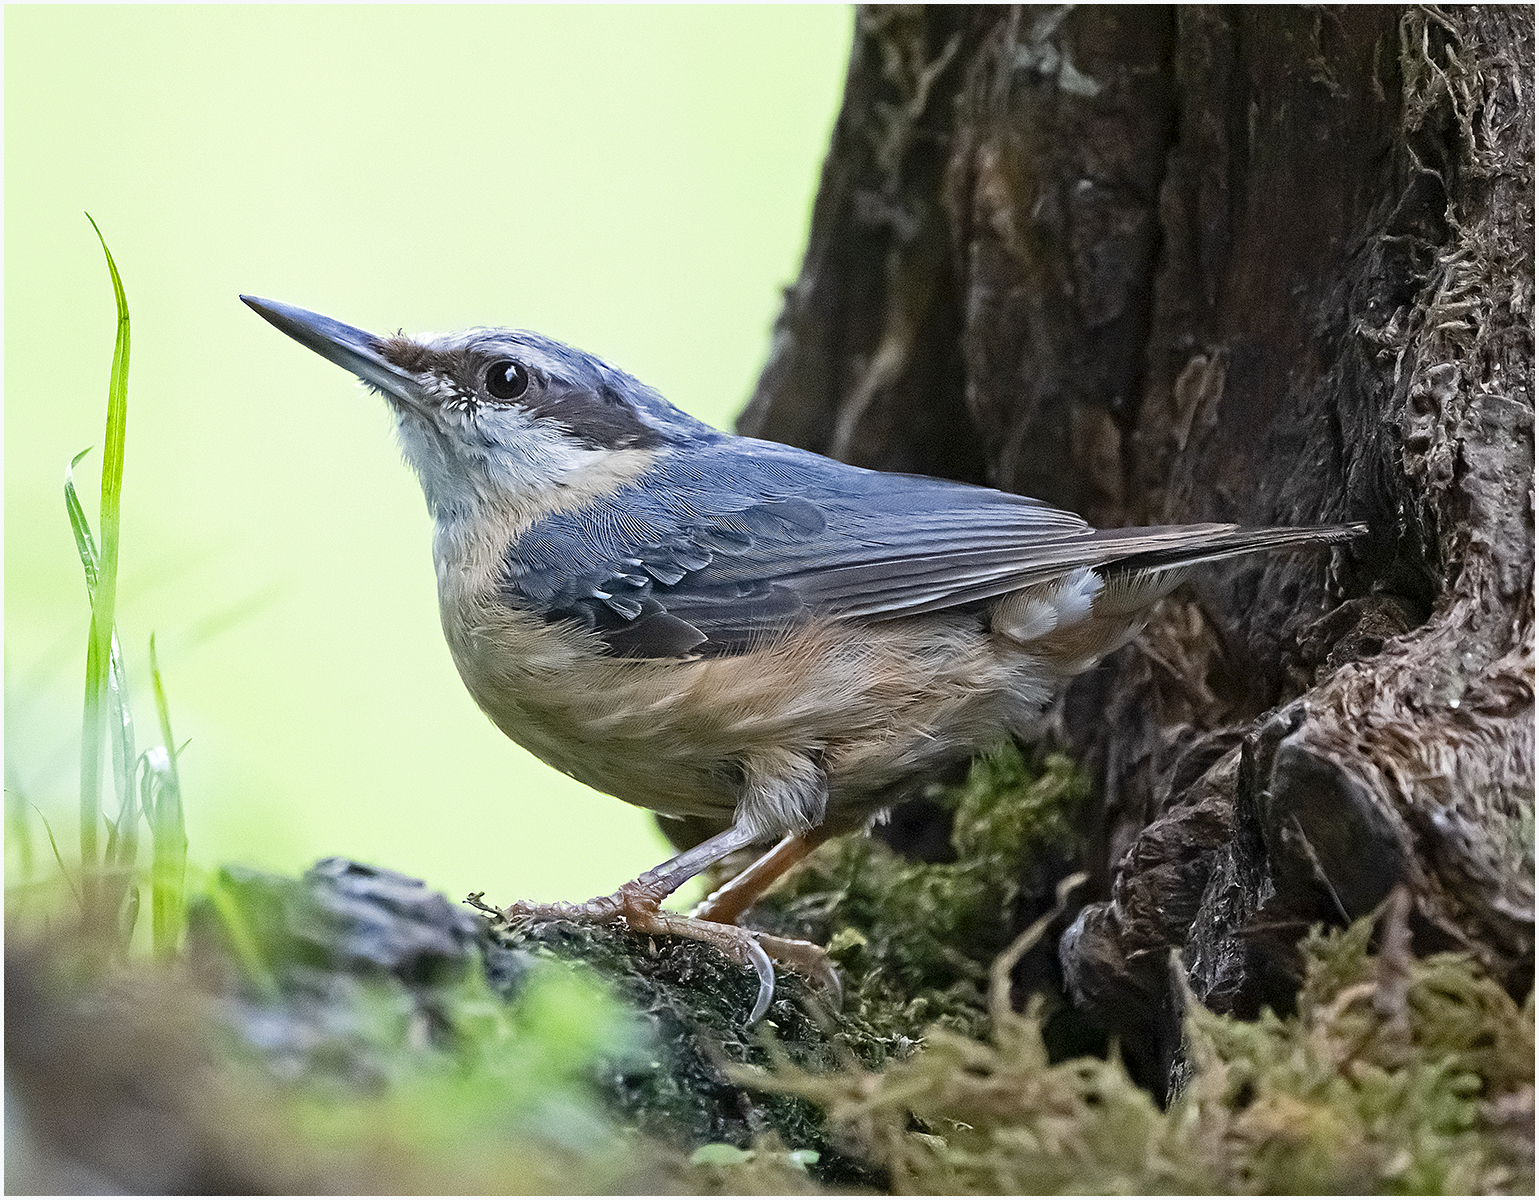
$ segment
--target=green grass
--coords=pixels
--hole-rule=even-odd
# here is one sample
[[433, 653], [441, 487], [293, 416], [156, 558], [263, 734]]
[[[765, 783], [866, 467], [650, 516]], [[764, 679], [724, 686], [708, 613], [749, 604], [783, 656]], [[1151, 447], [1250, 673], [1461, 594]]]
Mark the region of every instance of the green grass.
[[149, 643], [151, 672], [162, 744], [146, 752], [142, 786], [142, 805], [152, 836], [152, 932], [154, 949], [161, 954], [173, 953], [186, 919], [186, 897], [187, 841], [182, 807], [180, 778], [168, 704], [152, 633]]
[[[185, 927], [187, 842], [167, 697], [151, 635], [151, 673], [161, 744], [137, 752], [129, 680], [115, 619], [121, 543], [121, 499], [126, 454], [131, 325], [124, 284], [104, 236], [88, 215], [104, 250], [116, 306], [116, 336], [109, 379], [97, 541], [75, 485], [74, 470], [91, 451], [80, 451], [63, 473], [65, 507], [84, 575], [90, 611], [81, 730], [78, 883], [70, 881], [84, 928], [117, 949], [127, 949], [139, 920], [141, 879], [147, 876], [151, 898], [151, 945], [162, 955], [173, 953]], [[21, 839], [24, 876], [31, 876], [30, 833], [24, 804], [8, 805], [8, 833]], [[109, 748], [117, 815], [108, 817], [103, 809], [104, 741]], [[153, 849], [147, 874], [139, 863], [141, 815], [148, 825]], [[70, 874], [50, 827], [48, 835], [64, 878]]]
[[[123, 777], [132, 758], [132, 730], [126, 707], [126, 689], [121, 674], [121, 654], [114, 655], [115, 630], [114, 625], [120, 542], [121, 494], [126, 443], [127, 391], [130, 345], [130, 317], [122, 281], [107, 244], [95, 222], [88, 216], [106, 255], [117, 311], [117, 329], [110, 376], [101, 488], [102, 552], [98, 555], [82, 508], [74, 492], [71, 470], [86, 452], [76, 456], [65, 476], [66, 501], [85, 573], [91, 608], [81, 749], [80, 843], [82, 868], [87, 897], [98, 898], [96, 875], [100, 826], [101, 748], [109, 684], [117, 684], [112, 706], [118, 719], [117, 758], [120, 802], [126, 794]], [[107, 864], [112, 865], [113, 848], [108, 847]], [[120, 809], [120, 820], [133, 818]], [[88, 911], [88, 918], [104, 915]]]

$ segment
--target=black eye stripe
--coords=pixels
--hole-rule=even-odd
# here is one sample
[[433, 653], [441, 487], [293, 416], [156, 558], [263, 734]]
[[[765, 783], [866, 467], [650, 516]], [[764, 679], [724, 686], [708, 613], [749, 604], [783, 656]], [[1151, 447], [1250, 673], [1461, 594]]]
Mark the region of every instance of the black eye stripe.
[[505, 401], [516, 400], [529, 389], [529, 371], [524, 365], [513, 360], [498, 360], [488, 367], [485, 376], [485, 385], [488, 392], [494, 399]]

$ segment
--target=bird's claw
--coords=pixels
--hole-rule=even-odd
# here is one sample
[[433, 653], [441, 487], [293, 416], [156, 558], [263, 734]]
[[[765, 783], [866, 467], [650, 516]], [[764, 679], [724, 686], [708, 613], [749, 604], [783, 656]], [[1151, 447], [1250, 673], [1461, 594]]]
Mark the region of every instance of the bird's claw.
[[772, 1000], [775, 981], [773, 966], [767, 953], [757, 940], [750, 935], [748, 941], [750, 963], [756, 972], [758, 979], [758, 992], [748, 1020], [750, 1026], [756, 1024], [765, 1014]]
[[580, 904], [516, 902], [498, 911], [478, 903], [482, 911], [495, 911], [508, 922], [529, 919], [593, 921], [621, 920], [633, 932], [693, 939], [714, 946], [736, 964], [752, 968], [758, 979], [758, 991], [747, 1022], [752, 1026], [763, 1017], [772, 1001], [775, 979], [772, 957], [800, 971], [830, 995], [837, 1010], [842, 994], [839, 978], [825, 951], [809, 942], [755, 933], [738, 926], [662, 911], [658, 898], [647, 889], [623, 887], [616, 893]]
[[842, 984], [837, 970], [827, 952], [815, 943], [765, 934], [755, 934], [756, 938], [770, 957], [795, 969], [821, 990], [835, 1012], [842, 1008]]

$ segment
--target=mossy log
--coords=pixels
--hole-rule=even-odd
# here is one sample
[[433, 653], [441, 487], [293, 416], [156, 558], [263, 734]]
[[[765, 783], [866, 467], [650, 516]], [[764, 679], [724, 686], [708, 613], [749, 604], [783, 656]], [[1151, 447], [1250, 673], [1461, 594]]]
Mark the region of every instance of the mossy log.
[[1100, 825], [1085, 862], [1095, 890], [1060, 945], [1073, 1000], [1115, 1034], [1151, 1083], [1162, 1083], [1175, 1059], [1179, 1024], [1165, 958], [1179, 950], [1192, 992], [1211, 1008], [1244, 1016], [1289, 1005], [1301, 979], [1296, 942], [1311, 922], [1346, 924], [1406, 884], [1417, 950], [1466, 949], [1520, 996], [1533, 974], [1533, 12], [1515, 7], [1094, 8], [873, 8], [860, 11], [845, 98], [821, 181], [808, 248], [740, 431], [804, 445], [867, 466], [947, 475], [1035, 495], [1106, 525], [1222, 520], [1256, 525], [1361, 519], [1372, 535], [1335, 556], [1262, 556], [1206, 570], [1157, 614], [1142, 639], [1075, 684], [1055, 714], [1055, 736], [1091, 769]]
[[[1068, 877], [1055, 904], [987, 964], [968, 959], [965, 947], [987, 941], [1025, 896], [1015, 887], [1023, 861], [1058, 843], [1084, 786], [1061, 759], [1041, 773], [1001, 757], [979, 767], [955, 799], [956, 863], [913, 865], [866, 838], [824, 848], [777, 907], [781, 921], [856, 920], [832, 938], [851, 988], [836, 1020], [792, 976], [781, 980], [769, 1018], [755, 1031], [743, 1025], [755, 980], [698, 942], [658, 946], [620, 928], [558, 923], [489, 926], [408, 877], [332, 858], [295, 880], [248, 871], [224, 871], [197, 912], [184, 958], [126, 969], [65, 938], [7, 946], [6, 979], [7, 1188], [18, 1192], [277, 1193], [913, 1193], [1533, 1193], [1533, 996], [1521, 1006], [1465, 955], [1410, 956], [1409, 890], [1397, 886], [1380, 912], [1330, 936], [1314, 932], [1300, 945], [1304, 981], [1293, 1016], [1244, 1021], [1187, 1004], [1181, 1093], [1162, 1108], [1112, 1054], [1066, 1056], [1041, 993], [1017, 1012], [1012, 981], [1081, 877]], [[881, 1029], [922, 1026], [922, 1041], [890, 1038]]]

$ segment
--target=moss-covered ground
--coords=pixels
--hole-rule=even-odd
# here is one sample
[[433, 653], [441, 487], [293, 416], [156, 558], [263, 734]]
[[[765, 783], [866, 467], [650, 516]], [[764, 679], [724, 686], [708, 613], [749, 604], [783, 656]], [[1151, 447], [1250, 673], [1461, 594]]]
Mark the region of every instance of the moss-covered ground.
[[1078, 1026], [1054, 987], [1055, 933], [1075, 892], [1060, 885], [1084, 824], [1085, 782], [1067, 760], [1006, 751], [974, 765], [966, 781], [927, 798], [950, 823], [950, 850], [913, 863], [868, 836], [828, 844], [749, 923], [824, 941], [846, 985], [841, 1010], [794, 974], [782, 971], [768, 1018], [748, 1029], [754, 979], [706, 947], [561, 922], [515, 928], [489, 923], [402, 876], [330, 859], [299, 880], [226, 870], [195, 909], [186, 952], [156, 966], [127, 964], [18, 934], [8, 940], [7, 1019], [8, 1177], [12, 1190], [583, 1192], [1531, 1192], [1534, 1014], [1459, 956], [1410, 957], [1393, 912], [1304, 939], [1305, 977], [1294, 1013], [1245, 1023], [1187, 1004], [1184, 1088], [1166, 1108], [1139, 1087], [1106, 1044]]

